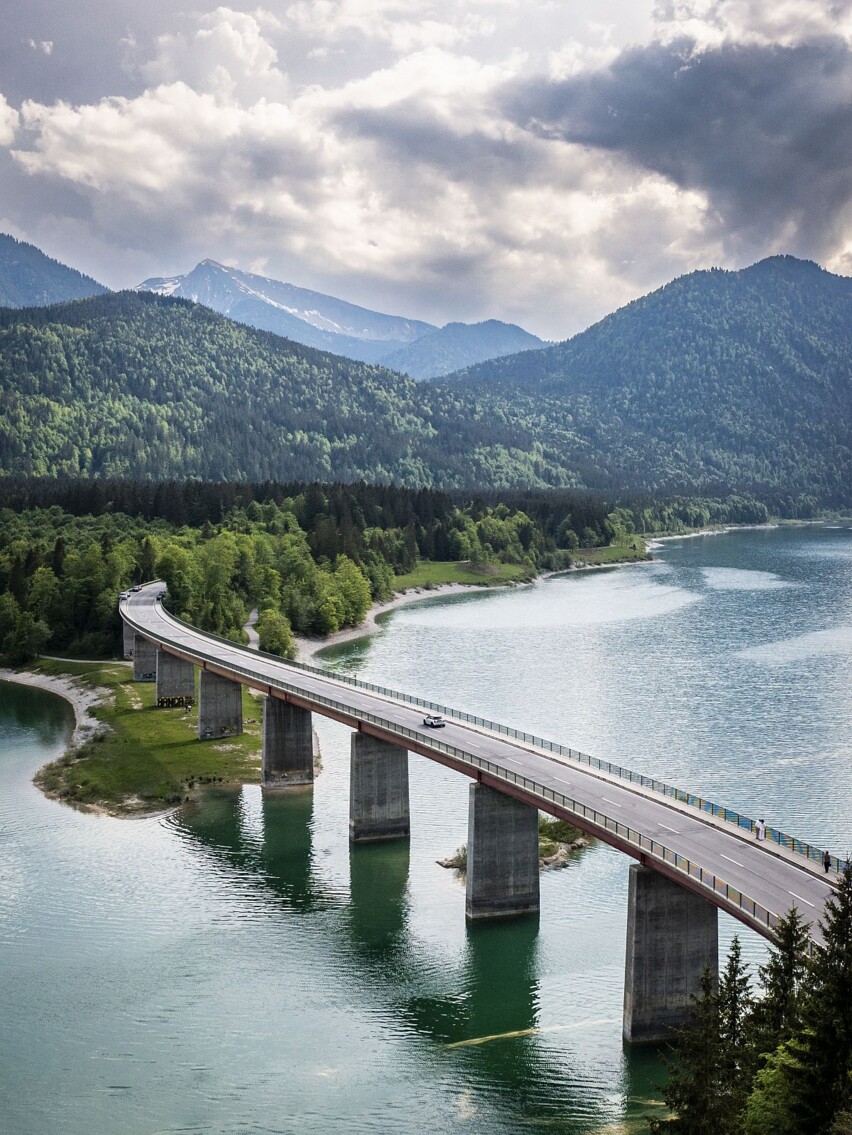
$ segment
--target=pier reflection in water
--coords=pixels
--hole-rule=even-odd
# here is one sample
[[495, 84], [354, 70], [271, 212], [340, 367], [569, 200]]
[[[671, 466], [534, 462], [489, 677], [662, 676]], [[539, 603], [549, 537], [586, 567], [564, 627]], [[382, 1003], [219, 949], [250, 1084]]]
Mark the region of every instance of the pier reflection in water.
[[[343, 1012], [368, 1013], [378, 1036], [416, 1051], [415, 1067], [402, 1070], [420, 1095], [437, 1081], [445, 1092], [448, 1080], [458, 1088], [453, 1119], [465, 1130], [521, 1130], [528, 1121], [563, 1133], [607, 1131], [612, 1104], [627, 1094], [651, 1095], [640, 1057], [636, 1073], [643, 1086], [630, 1082], [615, 1084], [607, 1107], [585, 1091], [586, 1069], [566, 1067], [564, 1050], [550, 1044], [559, 1027], [540, 1028], [539, 919], [534, 917], [462, 928], [462, 950], [447, 956], [430, 941], [419, 936], [411, 924], [409, 882], [410, 852], [408, 840], [348, 846], [349, 887], [347, 896], [319, 869], [313, 847], [314, 789], [275, 794], [248, 788], [241, 791], [217, 790], [184, 809], [173, 821], [180, 836], [210, 861], [212, 872], [242, 890], [261, 890], [255, 901], [299, 916], [294, 932], [303, 934], [305, 966], [320, 964], [334, 985], [332, 994]], [[292, 948], [288, 958], [270, 959], [277, 980], [289, 979], [280, 967], [293, 965]], [[463, 895], [459, 887], [457, 916], [463, 922]], [[655, 1076], [660, 1068], [653, 1057], [649, 1065]], [[316, 1021], [316, 1028], [324, 1032], [328, 1022]]]

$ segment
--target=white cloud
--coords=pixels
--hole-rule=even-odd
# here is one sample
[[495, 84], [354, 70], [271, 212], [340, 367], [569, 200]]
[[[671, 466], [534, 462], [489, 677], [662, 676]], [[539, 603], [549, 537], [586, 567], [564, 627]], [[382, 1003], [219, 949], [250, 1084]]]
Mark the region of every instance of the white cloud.
[[489, 9], [495, 12], [516, 6], [517, 0], [459, 0], [444, 4], [424, 2], [420, 0], [298, 0], [286, 9], [286, 18], [293, 27], [323, 41], [333, 41], [354, 33], [365, 39], [384, 43], [397, 53], [405, 53], [429, 47], [449, 48], [478, 37], [491, 35], [495, 28], [494, 17], [483, 12], [472, 12], [472, 8]]
[[181, 33], [160, 35], [157, 40], [157, 55], [138, 69], [148, 83], [157, 84], [181, 81], [198, 90], [214, 93], [222, 97], [278, 97], [286, 91], [286, 77], [279, 68], [277, 51], [263, 33], [279, 25], [274, 16], [262, 10], [252, 13], [241, 12], [225, 7], [220, 7], [201, 17], [197, 28], [191, 36]]
[[[113, 245], [134, 276], [109, 282], [128, 285], [147, 275], [186, 269], [206, 255], [362, 302], [437, 321], [497, 317], [516, 320], [547, 337], [560, 338], [675, 275], [714, 263], [729, 266], [739, 253], [712, 194], [700, 178], [677, 180], [665, 163], [638, 162], [626, 148], [531, 133], [506, 111], [506, 88], [535, 74], [555, 89], [617, 70], [624, 52], [611, 21], [551, 40], [532, 62], [524, 40], [485, 52], [476, 41], [503, 10], [514, 20], [560, 18], [564, 8], [497, 0], [299, 0], [277, 16], [219, 6], [188, 29], [158, 35], [151, 60], [134, 70], [150, 85], [133, 93], [83, 102], [27, 100], [18, 113], [0, 97], [0, 143], [15, 143], [14, 162], [51, 201], [67, 198], [78, 248], [87, 240], [101, 266]], [[794, 0], [675, 0], [657, 8], [658, 39], [681, 38], [687, 27], [710, 43], [792, 33]], [[296, 50], [322, 57], [301, 84], [288, 77]], [[848, 223], [829, 250], [839, 271], [852, 260]], [[589, 20], [603, 4], [584, 4]], [[663, 90], [649, 70], [651, 91]], [[830, 5], [813, 4], [823, 18]], [[822, 27], [812, 11], [809, 28]]]
[[41, 41], [37, 41], [32, 38], [28, 39], [28, 46], [33, 50], [48, 56], [52, 55], [54, 43], [48, 40]]
[[0, 145], [7, 146], [13, 142], [18, 127], [19, 117], [17, 110], [8, 104], [4, 96], [0, 93]]
[[683, 37], [693, 39], [699, 49], [733, 42], [765, 45], [774, 44], [790, 46], [824, 36], [840, 36], [852, 44], [852, 0], [659, 0], [654, 10], [657, 33], [664, 42]]

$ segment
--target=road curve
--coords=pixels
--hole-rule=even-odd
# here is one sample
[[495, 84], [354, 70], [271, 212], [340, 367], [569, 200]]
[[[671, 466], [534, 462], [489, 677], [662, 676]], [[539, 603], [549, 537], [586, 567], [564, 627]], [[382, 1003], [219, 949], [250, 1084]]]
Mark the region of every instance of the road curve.
[[120, 602], [121, 617], [138, 633], [162, 649], [219, 674], [324, 715], [428, 757], [569, 822], [698, 893], [768, 938], [779, 917], [795, 906], [818, 942], [821, 937], [817, 922], [833, 886], [812, 861], [768, 842], [758, 843], [749, 832], [662, 795], [478, 725], [447, 717], [446, 728], [437, 731], [423, 725], [424, 708], [359, 683], [261, 654], [193, 628], [170, 615], [158, 600], [163, 584], [149, 584]]

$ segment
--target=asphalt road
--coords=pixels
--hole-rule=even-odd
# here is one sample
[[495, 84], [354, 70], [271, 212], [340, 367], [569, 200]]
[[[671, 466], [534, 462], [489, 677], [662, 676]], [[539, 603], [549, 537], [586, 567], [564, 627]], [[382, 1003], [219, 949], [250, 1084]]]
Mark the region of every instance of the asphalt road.
[[766, 911], [778, 918], [795, 905], [818, 941], [817, 921], [832, 887], [817, 864], [767, 841], [759, 844], [750, 833], [663, 796], [517, 741], [448, 717], [445, 729], [433, 729], [423, 725], [423, 709], [333, 678], [310, 673], [284, 661], [263, 657], [251, 650], [213, 638], [172, 618], [157, 599], [163, 584], [151, 584], [121, 602], [121, 612], [143, 637], [212, 669], [267, 691], [277, 688], [277, 695], [404, 745], [567, 820], [696, 891], [759, 932], [768, 935]]

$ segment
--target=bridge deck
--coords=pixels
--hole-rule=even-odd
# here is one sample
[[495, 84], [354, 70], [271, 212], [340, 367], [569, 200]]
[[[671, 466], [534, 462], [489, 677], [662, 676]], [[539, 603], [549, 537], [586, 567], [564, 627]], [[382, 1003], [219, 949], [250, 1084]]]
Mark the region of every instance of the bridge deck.
[[306, 670], [203, 633], [168, 615], [156, 597], [163, 584], [152, 584], [121, 602], [121, 615], [141, 635], [160, 646], [203, 667], [405, 747], [566, 820], [700, 894], [767, 937], [778, 918], [795, 905], [818, 939], [817, 921], [832, 887], [815, 864], [776, 845], [757, 841], [743, 829], [714, 820], [671, 799], [482, 727], [450, 718], [439, 732], [423, 725], [424, 709], [336, 678]]

